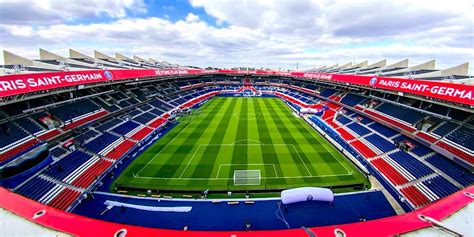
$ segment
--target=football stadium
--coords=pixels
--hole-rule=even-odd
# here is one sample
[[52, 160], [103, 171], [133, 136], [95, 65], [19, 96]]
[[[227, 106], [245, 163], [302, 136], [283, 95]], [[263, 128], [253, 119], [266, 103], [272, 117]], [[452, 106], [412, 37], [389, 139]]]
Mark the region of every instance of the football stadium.
[[[0, 56], [0, 236], [296, 236], [472, 236], [474, 188], [474, 84], [469, 62], [438, 68], [437, 59], [398, 59], [358, 60], [299, 68], [300, 61], [290, 69], [245, 66], [196, 66], [158, 60], [123, 50], [111, 54], [109, 49], [82, 50], [70, 48], [63, 53], [40, 48], [38, 58], [18, 54], [8, 48], [2, 49]], [[202, 17], [180, 22], [196, 24]], [[0, 10], [5, 13], [10, 10], [0, 4]]]

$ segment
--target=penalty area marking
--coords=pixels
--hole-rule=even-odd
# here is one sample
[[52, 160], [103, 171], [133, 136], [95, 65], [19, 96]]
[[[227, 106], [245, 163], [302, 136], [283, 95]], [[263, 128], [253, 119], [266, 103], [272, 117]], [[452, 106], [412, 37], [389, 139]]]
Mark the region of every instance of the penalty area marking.
[[273, 166], [273, 169], [275, 174], [275, 178], [278, 178], [278, 174], [276, 170], [275, 164], [271, 163], [271, 164], [262, 163], [260, 164], [220, 164], [218, 170], [217, 174], [216, 175], [216, 179], [219, 179], [219, 175], [221, 167], [224, 166], [237, 166], [241, 165], [252, 166]]

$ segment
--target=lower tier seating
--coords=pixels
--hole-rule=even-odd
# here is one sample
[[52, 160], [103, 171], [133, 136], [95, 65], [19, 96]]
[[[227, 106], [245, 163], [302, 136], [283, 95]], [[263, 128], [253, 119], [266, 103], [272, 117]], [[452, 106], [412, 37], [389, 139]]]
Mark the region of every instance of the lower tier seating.
[[439, 198], [442, 198], [447, 196], [459, 190], [459, 188], [458, 188], [444, 178], [440, 176], [436, 176], [432, 178], [424, 181], [422, 183], [436, 194]]
[[49, 205], [56, 208], [64, 210], [68, 208], [78, 197], [81, 193], [75, 190], [70, 189], [65, 187], [63, 191], [62, 191], [53, 199], [47, 204]]
[[31, 139], [10, 149], [6, 151], [3, 151], [0, 155], [0, 162], [3, 162], [20, 154], [33, 147], [37, 144], [39, 144], [39, 141], [36, 139]]
[[350, 143], [350, 144], [360, 152], [365, 158], [369, 158], [373, 157], [377, 155], [375, 152], [362, 142], [359, 140], [357, 140]]
[[109, 161], [103, 160], [104, 159], [100, 159], [97, 161], [83, 172], [80, 176], [76, 177], [72, 183], [70, 183], [74, 186], [81, 188], [86, 188], [91, 184], [108, 168], [113, 164]]
[[403, 193], [406, 198], [417, 207], [420, 206], [422, 206], [428, 204], [430, 201], [419, 189], [414, 186], [410, 186], [400, 189], [401, 193]]
[[390, 154], [389, 157], [391, 158], [399, 164], [417, 178], [420, 178], [428, 175], [433, 173], [435, 172], [414, 157], [407, 153], [403, 151], [397, 151], [397, 152]]
[[407, 178], [406, 178], [402, 175], [394, 168], [384, 160], [380, 158], [371, 161], [372, 165], [373, 165], [389, 179], [392, 183], [396, 185], [400, 185], [408, 182]]
[[130, 150], [136, 143], [133, 142], [128, 140], [124, 140], [124, 141], [114, 148], [108, 153], [105, 156], [112, 159], [116, 160], [123, 156], [123, 154], [124, 154]]

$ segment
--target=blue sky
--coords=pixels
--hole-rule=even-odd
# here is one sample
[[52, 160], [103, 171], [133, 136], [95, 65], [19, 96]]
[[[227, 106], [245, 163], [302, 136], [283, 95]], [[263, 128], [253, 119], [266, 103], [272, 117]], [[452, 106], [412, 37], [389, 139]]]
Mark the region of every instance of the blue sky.
[[442, 1], [438, 0], [424, 0], [414, 1], [406, 0], [390, 1], [368, 0], [342, 1], [320, 0], [170, 0], [105, 0], [99, 1], [85, 0], [0, 0], [0, 48], [30, 58], [38, 58], [38, 47], [66, 56], [70, 47], [92, 56], [94, 48], [112, 56], [116, 52], [131, 56], [135, 55], [187, 65], [224, 67], [243, 66], [294, 69], [297, 60], [301, 68], [367, 60], [372, 64], [386, 58], [391, 63], [407, 58], [411, 59], [410, 66], [435, 58], [440, 69], [473, 60], [474, 51], [472, 2], [465, 0]]
[[[185, 0], [145, 0], [144, 3], [146, 6], [146, 12], [135, 12], [130, 9], [126, 10], [128, 17], [138, 17], [142, 18], [153, 17], [157, 17], [167, 19], [173, 22], [184, 20], [189, 13], [197, 15], [202, 20], [209, 24], [216, 26], [216, 19], [206, 14], [203, 8], [196, 8], [192, 7], [189, 1]], [[67, 23], [74, 24], [85, 24], [105, 22], [110, 22], [115, 20], [116, 18], [103, 14], [101, 14], [94, 17], [86, 18], [81, 18], [70, 21]]]

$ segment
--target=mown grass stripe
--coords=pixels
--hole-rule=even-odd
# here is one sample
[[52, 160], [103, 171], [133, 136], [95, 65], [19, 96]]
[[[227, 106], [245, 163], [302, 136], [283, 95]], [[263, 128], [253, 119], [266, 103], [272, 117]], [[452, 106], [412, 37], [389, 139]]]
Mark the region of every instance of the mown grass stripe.
[[[236, 144], [243, 144], [248, 143], [248, 106], [248, 98], [243, 98], [238, 115], [239, 121], [236, 131], [236, 135], [235, 140]], [[233, 149], [232, 160], [231, 164], [247, 164], [247, 158], [248, 146], [239, 146], [238, 149]], [[229, 172], [229, 178], [233, 177], [233, 172]]]
[[[273, 144], [275, 144], [272, 139], [271, 133], [268, 128], [267, 124], [270, 124], [266, 120], [268, 115], [262, 115], [256, 124], [257, 126], [257, 130], [260, 136], [259, 138], [261, 142], [266, 145], [261, 147], [262, 151], [262, 156], [264, 163], [272, 164], [271, 163], [275, 164], [274, 168], [269, 166], [265, 167], [266, 173], [268, 174], [272, 172], [275, 167], [277, 175], [281, 177], [284, 173], [280, 161], [277, 156], [277, 153]], [[268, 114], [269, 112], [265, 107], [263, 110], [261, 104], [263, 99], [255, 101], [254, 106], [256, 113], [261, 114]], [[286, 180], [283, 178], [279, 179], [270, 179], [266, 181], [268, 185], [279, 185], [286, 184]]]
[[[204, 144], [221, 144], [223, 139], [227, 134], [229, 122], [230, 122], [226, 115], [220, 117], [219, 121], [213, 121], [212, 125], [213, 124], [217, 124], [217, 126], [209, 126], [207, 129], [214, 131], [211, 137], [203, 137], [200, 142], [205, 145], [200, 147], [201, 151], [192, 161], [195, 168], [190, 177], [210, 177], [213, 169], [215, 165], [220, 163], [218, 155], [219, 151], [221, 148], [220, 146], [206, 145]], [[225, 108], [225, 114], [232, 112], [234, 107], [237, 102], [236, 100], [231, 100], [229, 104]], [[207, 184], [207, 181], [204, 182]]]
[[[194, 139], [196, 139], [195, 135], [203, 132], [203, 126], [187, 126], [191, 123], [195, 123], [195, 120], [189, 120], [185, 123], [181, 125], [184, 127], [180, 131], [184, 130], [183, 133], [177, 133], [181, 135], [178, 140], [181, 140], [168, 145], [168, 143], [162, 145], [165, 147], [162, 152], [158, 152], [160, 156], [155, 159], [160, 159], [158, 163], [162, 163], [163, 165], [157, 169], [153, 168], [156, 166], [148, 167], [142, 172], [143, 176], [162, 177], [176, 177], [176, 172], [182, 165], [186, 159], [193, 155], [193, 151], [198, 147]], [[207, 124], [211, 124], [213, 118], [216, 118], [210, 113], [202, 118], [196, 118], [200, 124], [204, 125]], [[217, 100], [218, 105], [210, 108], [212, 110], [218, 110], [220, 106], [222, 106], [227, 102], [224, 100]], [[150, 175], [149, 172], [155, 172]]]
[[[295, 138], [292, 137], [291, 133], [295, 131], [290, 131], [286, 126], [286, 125], [282, 120], [281, 116], [273, 116], [272, 118], [278, 126], [277, 127], [278, 131], [282, 134], [283, 141], [287, 144], [292, 144], [294, 145], [298, 143]], [[301, 157], [302, 158], [300, 154], [295, 154], [294, 152], [290, 152], [291, 156], [294, 162], [297, 166], [302, 176], [310, 176], [312, 175], [312, 171], [315, 172], [314, 169], [312, 170], [304, 163], [303, 162], [307, 162], [304, 158], [302, 162]], [[277, 105], [275, 105], [276, 101], [265, 101], [265, 103], [269, 109], [270, 112], [275, 113], [279, 109], [276, 109]]]

